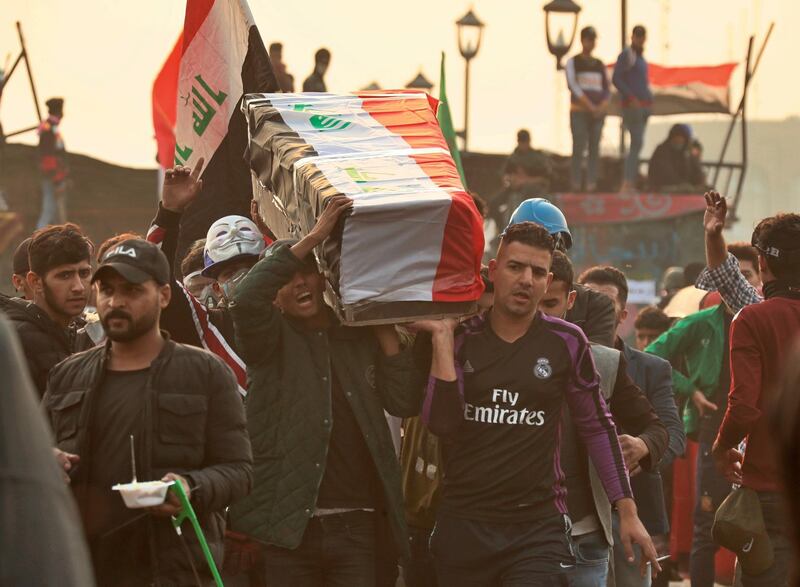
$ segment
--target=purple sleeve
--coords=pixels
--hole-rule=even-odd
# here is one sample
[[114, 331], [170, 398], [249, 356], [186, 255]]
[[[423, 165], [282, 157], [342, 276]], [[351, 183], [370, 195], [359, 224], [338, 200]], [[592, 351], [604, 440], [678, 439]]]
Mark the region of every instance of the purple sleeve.
[[422, 414], [422, 420], [431, 432], [437, 436], [444, 438], [452, 437], [456, 432], [463, 421], [463, 409], [464, 405], [462, 380], [452, 381], [443, 381], [431, 376], [428, 383]]
[[570, 337], [566, 332], [564, 338], [572, 355], [575, 369], [572, 379], [566, 393], [566, 397], [577, 433], [583, 442], [602, 482], [609, 500], [612, 504], [620, 499], [632, 496], [628, 473], [625, 465], [614, 422], [600, 390], [599, 381], [588, 342], [583, 335]]
[[[442, 438], [452, 437], [457, 431], [463, 421], [464, 405], [464, 383], [463, 370], [457, 359], [454, 357], [457, 379], [453, 381], [443, 381], [431, 375], [428, 380], [421, 416], [423, 422], [433, 434]], [[463, 332], [455, 341], [455, 353], [457, 354], [464, 340]]]

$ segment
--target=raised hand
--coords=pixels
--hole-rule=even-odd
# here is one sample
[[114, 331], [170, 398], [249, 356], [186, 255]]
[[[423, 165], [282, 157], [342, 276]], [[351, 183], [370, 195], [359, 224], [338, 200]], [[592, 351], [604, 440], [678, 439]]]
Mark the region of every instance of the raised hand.
[[719, 235], [723, 229], [725, 225], [727, 213], [727, 203], [725, 198], [715, 191], [710, 191], [705, 193], [706, 207], [703, 220], [705, 230], [708, 235]]
[[165, 209], [175, 212], [181, 213], [196, 199], [202, 188], [202, 181], [199, 177], [203, 167], [204, 159], [200, 157], [193, 170], [187, 167], [179, 166], [166, 170], [164, 183], [162, 191], [162, 204]]
[[345, 213], [352, 209], [353, 203], [352, 199], [342, 195], [332, 197], [326, 201], [324, 208], [315, 225], [309, 233], [309, 237], [313, 238], [318, 244], [323, 242], [333, 231], [340, 217]]

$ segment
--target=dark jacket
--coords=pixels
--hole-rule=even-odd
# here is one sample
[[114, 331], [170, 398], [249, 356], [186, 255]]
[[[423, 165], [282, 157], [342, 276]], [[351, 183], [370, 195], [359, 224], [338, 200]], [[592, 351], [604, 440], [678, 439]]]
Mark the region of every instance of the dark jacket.
[[[591, 347], [596, 369], [600, 377], [600, 385], [601, 391], [607, 402], [619, 434], [627, 434], [639, 437], [648, 446], [649, 455], [639, 462], [644, 472], [657, 471], [660, 462], [667, 449], [668, 437], [667, 431], [659, 419], [652, 405], [644, 393], [630, 377], [625, 356], [618, 350], [593, 343]], [[601, 484], [597, 469], [590, 463], [590, 481], [596, 514], [609, 545], [613, 544], [612, 514], [610, 505]], [[634, 476], [631, 480], [632, 487]]]
[[93, 344], [90, 338], [84, 332], [79, 332], [76, 323], [65, 329], [58, 325], [40, 308], [32, 302], [19, 298], [0, 297], [0, 309], [11, 321], [16, 330], [20, 340], [31, 376], [40, 398], [44, 393], [46, 388], [48, 374], [54, 366], [72, 354], [90, 348]]
[[627, 363], [627, 374], [646, 395], [656, 414], [668, 433], [669, 443], [663, 454], [659, 467], [648, 469], [631, 478], [631, 483], [640, 518], [645, 527], [651, 535], [663, 534], [669, 531], [669, 522], [665, 506], [660, 468], [670, 465], [675, 457], [682, 456], [685, 450], [686, 439], [682, 423], [677, 410], [672, 389], [672, 371], [669, 362], [649, 354], [638, 351], [622, 343], [622, 351]]
[[651, 190], [658, 191], [664, 190], [669, 191], [693, 191], [693, 187], [698, 190], [705, 186], [705, 175], [699, 162], [690, 156], [687, 149], [676, 149], [671, 146], [669, 141], [665, 141], [656, 148], [650, 159], [648, 167], [648, 184]]
[[577, 294], [573, 308], [568, 311], [565, 320], [581, 328], [590, 342], [606, 346], [613, 347], [615, 338], [616, 320], [614, 305], [610, 298], [603, 294], [590, 290], [579, 284], [574, 284]]
[[[146, 448], [137, 460], [138, 476], [144, 480], [157, 480], [170, 471], [185, 476], [192, 488], [192, 503], [218, 566], [222, 563], [225, 507], [250, 492], [252, 477], [252, 457], [246, 429], [244, 411], [233, 375], [220, 359], [211, 353], [167, 340], [162, 351], [152, 364], [147, 389], [149, 398], [144, 411], [145, 435], [142, 441]], [[91, 421], [102, 414], [93, 415], [93, 407], [106, 370], [108, 345], [72, 356], [52, 371], [43, 403], [60, 449], [80, 455], [81, 459], [71, 483], [80, 511], [85, 512], [88, 495], [87, 474], [91, 467]], [[187, 585], [195, 582], [184, 551], [169, 519], [150, 517], [148, 533], [154, 577]], [[208, 567], [192, 531], [187, 527], [183, 534], [190, 545], [198, 571], [207, 571]], [[95, 561], [95, 566], [101, 566], [103, 561]]]
[[253, 444], [255, 477], [253, 494], [231, 507], [232, 527], [268, 544], [294, 549], [301, 543], [306, 526], [315, 509], [319, 487], [323, 476], [331, 431], [331, 377], [336, 376], [349, 402], [383, 485], [384, 504], [396, 543], [403, 553], [407, 547], [399, 465], [384, 412], [401, 417], [415, 416], [421, 408], [424, 377], [417, 376], [409, 349], [390, 357], [384, 356], [371, 330], [336, 325], [326, 330], [312, 331], [304, 330], [285, 317], [273, 304], [278, 291], [304, 266], [287, 246], [278, 246], [257, 263], [237, 288], [230, 310], [234, 320], [238, 350], [247, 365], [250, 384], [246, 403], [247, 423]]
[[0, 384], [0, 502], [4, 506], [0, 511], [0, 551], [4, 555], [0, 568], [0, 585], [57, 585], [65, 587], [90, 587], [94, 585], [88, 553], [73, 500], [53, 457], [52, 438], [38, 405], [39, 397], [32, 384], [23, 360], [23, 355], [14, 330], [8, 321], [0, 317], [0, 371], [3, 375]]

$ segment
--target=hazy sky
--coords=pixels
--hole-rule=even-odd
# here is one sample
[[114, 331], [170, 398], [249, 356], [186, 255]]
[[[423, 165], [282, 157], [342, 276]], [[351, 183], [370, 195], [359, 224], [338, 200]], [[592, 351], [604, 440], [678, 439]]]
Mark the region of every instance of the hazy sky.
[[[22, 21], [41, 103], [53, 94], [66, 97], [66, 115], [62, 129], [68, 149], [124, 165], [153, 167], [155, 150], [151, 118], [151, 84], [181, 29], [186, 4], [180, 0], [29, 0], [21, 1], [3, 0], [0, 28], [0, 67], [19, 50], [14, 21]], [[312, 69], [314, 50], [325, 45], [334, 55], [327, 77], [329, 91], [346, 93], [376, 81], [384, 88], [404, 86], [421, 69], [432, 82], [438, 82], [439, 54], [443, 49], [448, 54], [448, 92], [455, 122], [459, 128], [463, 119], [463, 61], [458, 52], [454, 21], [466, 12], [471, 3], [463, 0], [404, 0], [397, 2], [357, 0], [251, 0], [250, 5], [264, 42], [283, 41], [284, 59], [299, 86]], [[537, 145], [565, 152], [569, 146], [568, 109], [563, 74], [557, 72], [545, 45], [543, 0], [477, 0], [470, 5], [486, 25], [482, 46], [472, 65], [470, 148], [479, 152], [507, 152], [513, 147], [515, 130], [530, 127]], [[646, 56], [653, 62], [669, 65], [709, 65], [744, 59], [748, 35], [754, 33], [762, 40], [771, 20], [777, 25], [755, 80], [749, 110], [750, 118], [782, 118], [800, 114], [800, 86], [793, 65], [799, 47], [800, 2], [789, 0], [630, 0], [629, 27], [641, 22], [650, 29]], [[599, 33], [598, 57], [611, 62], [620, 50], [619, 0], [578, 0], [583, 7], [578, 26], [594, 25]], [[0, 107], [0, 118], [7, 133], [37, 123], [24, 70], [18, 70], [5, 90]], [[741, 68], [733, 80], [732, 102], [739, 102]], [[607, 126], [604, 148], [611, 148], [617, 133]], [[35, 142], [33, 133], [13, 140]]]

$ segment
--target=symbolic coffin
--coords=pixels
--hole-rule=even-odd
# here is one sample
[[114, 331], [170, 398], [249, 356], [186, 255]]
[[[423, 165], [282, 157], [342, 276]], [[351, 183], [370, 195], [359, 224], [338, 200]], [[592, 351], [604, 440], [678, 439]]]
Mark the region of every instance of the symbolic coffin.
[[308, 233], [329, 198], [342, 194], [354, 199], [353, 210], [315, 253], [328, 281], [327, 298], [343, 322], [350, 324], [380, 323], [470, 313], [483, 288], [479, 272], [483, 245], [482, 220], [470, 196], [465, 192], [435, 116], [436, 101], [419, 92], [382, 92], [357, 95], [307, 94], [252, 94], [245, 96], [242, 108], [248, 120], [249, 138], [248, 157], [252, 172], [254, 193], [266, 223], [279, 238], [299, 238]]

